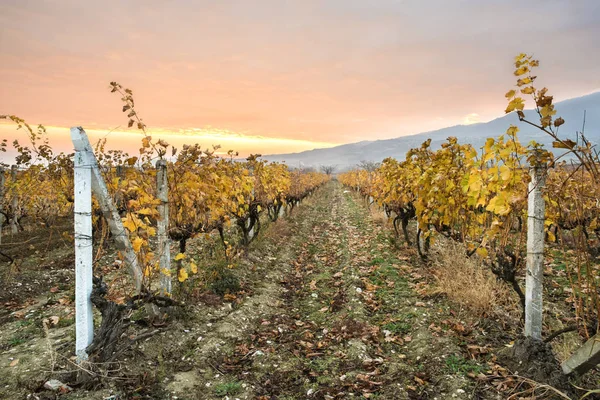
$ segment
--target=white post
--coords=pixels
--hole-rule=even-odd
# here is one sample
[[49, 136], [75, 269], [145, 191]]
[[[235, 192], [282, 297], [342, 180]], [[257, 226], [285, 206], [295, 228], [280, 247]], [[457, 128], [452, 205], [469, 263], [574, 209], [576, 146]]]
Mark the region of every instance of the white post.
[[542, 321], [543, 309], [542, 305], [544, 250], [544, 230], [545, 204], [541, 190], [545, 183], [546, 168], [543, 166], [533, 166], [530, 171], [531, 181], [529, 185], [527, 232], [527, 262], [526, 285], [525, 324], [525, 336], [530, 337], [534, 339], [541, 340], [542, 336]]
[[[11, 205], [12, 211], [13, 216], [10, 222], [11, 229], [11, 233], [14, 234], [18, 233], [18, 226], [17, 222], [18, 218], [17, 210], [18, 206], [18, 197], [15, 190], [13, 194]], [[11, 182], [14, 188], [15, 184], [17, 177], [17, 166], [12, 164], [11, 169]]]
[[92, 176], [92, 190], [97, 198], [100, 207], [114, 238], [117, 249], [122, 252], [134, 282], [136, 293], [141, 291], [143, 279], [143, 274], [132, 246], [116, 208], [113, 203], [99, 168], [89, 140], [83, 128], [79, 127], [71, 127], [71, 138], [76, 151], [83, 153], [86, 165], [90, 165]]
[[93, 339], [93, 318], [91, 296], [93, 285], [93, 265], [92, 226], [92, 177], [91, 168], [84, 153], [78, 151], [74, 155], [74, 227], [75, 249], [75, 297], [76, 353], [77, 361], [81, 362], [87, 359], [86, 349], [91, 343]]
[[254, 238], [255, 232], [255, 228], [254, 230], [256, 223], [255, 221], [255, 225], [253, 225], [251, 229], [248, 232], [248, 239], [251, 240]]
[[285, 208], [286, 208], [285, 202], [282, 202], [281, 206], [279, 210], [279, 213], [278, 218], [281, 218], [285, 216], [285, 212], [286, 212]]
[[[0, 212], [3, 211], [3, 202], [5, 190], [5, 171], [4, 167], [0, 166]], [[1, 245], [2, 235], [2, 230], [5, 219], [4, 214], [0, 213], [0, 243]]]
[[157, 196], [160, 203], [158, 207], [158, 211], [160, 215], [157, 225], [158, 246], [160, 258], [159, 266], [160, 272], [160, 284], [161, 294], [171, 296], [172, 284], [170, 273], [171, 271], [170, 248], [170, 242], [168, 234], [169, 218], [168, 191], [168, 185], [167, 164], [166, 160], [161, 159], [156, 163], [157, 173]]

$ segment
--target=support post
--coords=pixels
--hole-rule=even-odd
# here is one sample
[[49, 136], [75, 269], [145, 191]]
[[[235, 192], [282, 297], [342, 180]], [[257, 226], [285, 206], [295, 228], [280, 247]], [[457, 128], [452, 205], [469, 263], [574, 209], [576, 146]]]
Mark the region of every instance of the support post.
[[[10, 223], [11, 229], [11, 233], [14, 234], [18, 233], [18, 215], [17, 211], [18, 205], [18, 196], [16, 192], [13, 192], [12, 201], [11, 199], [12, 217]], [[17, 166], [12, 164], [11, 169], [11, 182], [14, 188], [15, 184], [17, 177]]]
[[76, 353], [77, 361], [81, 362], [87, 359], [86, 349], [93, 341], [93, 318], [91, 296], [93, 285], [93, 254], [92, 231], [92, 175], [91, 168], [84, 153], [77, 151], [74, 157], [74, 228], [75, 250], [75, 282], [76, 286], [75, 299]]
[[5, 183], [6, 179], [5, 175], [5, 171], [4, 167], [0, 166], [0, 242], [1, 245], [2, 237], [2, 230], [5, 220], [5, 216], [1, 212], [4, 211], [3, 208], [3, 200], [5, 192]]
[[99, 168], [89, 140], [83, 128], [79, 127], [71, 127], [71, 138], [76, 151], [84, 155], [86, 165], [90, 165], [92, 177], [92, 190], [97, 199], [103, 215], [107, 222], [115, 241], [116, 247], [123, 255], [127, 266], [134, 282], [136, 293], [140, 293], [142, 288], [143, 274], [132, 246], [116, 208], [113, 203]]
[[282, 201], [281, 205], [279, 209], [279, 213], [278, 218], [283, 218], [286, 214], [286, 205], [285, 201]]
[[169, 219], [168, 186], [167, 161], [162, 159], [157, 161], [156, 165], [157, 171], [156, 175], [157, 179], [157, 196], [159, 201], [158, 210], [160, 216], [157, 225], [158, 246], [160, 258], [159, 264], [160, 276], [160, 289], [162, 295], [170, 296], [172, 290], [171, 271], [170, 248], [170, 241], [168, 233]]
[[527, 234], [527, 256], [525, 322], [525, 336], [538, 340], [542, 339], [542, 327], [543, 305], [542, 299], [543, 289], [544, 240], [545, 240], [544, 228], [545, 208], [545, 202], [542, 195], [542, 188], [545, 184], [546, 170], [546, 166], [540, 165], [533, 165], [530, 171], [531, 180], [529, 184], [528, 207]]
[[567, 360], [562, 363], [563, 372], [567, 375], [575, 373], [581, 376], [590, 370], [597, 367], [600, 363], [600, 334], [597, 334], [589, 339], [584, 345], [577, 349], [573, 355]]

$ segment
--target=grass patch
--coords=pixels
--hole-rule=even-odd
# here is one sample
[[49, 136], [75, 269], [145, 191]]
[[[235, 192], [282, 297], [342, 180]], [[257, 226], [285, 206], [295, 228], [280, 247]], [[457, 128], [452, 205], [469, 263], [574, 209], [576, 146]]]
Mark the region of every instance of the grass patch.
[[75, 322], [75, 318], [73, 317], [69, 317], [71, 318], [60, 318], [58, 322], [57, 327], [60, 328], [67, 327], [73, 325]]
[[401, 335], [409, 333], [412, 327], [412, 324], [405, 322], [400, 321], [396, 321], [394, 322], [390, 322], [383, 325], [382, 328], [396, 334]]
[[235, 381], [231, 382], [227, 382], [216, 385], [214, 389], [215, 396], [223, 397], [232, 395], [236, 395], [242, 391], [242, 386], [240, 382]]
[[453, 354], [448, 356], [445, 361], [446, 367], [449, 371], [455, 374], [459, 374], [466, 375], [470, 373], [474, 374], [478, 374], [484, 372], [484, 367], [478, 364], [473, 361], [465, 359], [464, 357]]

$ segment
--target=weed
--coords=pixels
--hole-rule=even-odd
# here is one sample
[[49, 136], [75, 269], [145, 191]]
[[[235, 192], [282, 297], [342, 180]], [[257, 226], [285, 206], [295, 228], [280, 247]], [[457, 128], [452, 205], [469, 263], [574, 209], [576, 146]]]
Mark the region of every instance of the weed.
[[477, 374], [481, 373], [484, 369], [483, 367], [470, 360], [467, 360], [461, 356], [453, 354], [446, 358], [445, 362], [447, 367], [449, 371], [455, 374], [461, 374], [465, 375], [470, 373]]
[[381, 257], [377, 256], [378, 257], [373, 258], [373, 260], [371, 260], [370, 265], [379, 265], [385, 263], [385, 259]]
[[215, 395], [222, 397], [238, 394], [242, 389], [241, 383], [236, 381], [231, 382], [227, 382], [219, 384], [215, 386], [214, 391]]
[[241, 288], [239, 278], [232, 272], [228, 270], [222, 270], [217, 278], [212, 282], [210, 286], [211, 290], [220, 295], [224, 295], [228, 293], [234, 293], [238, 292]]
[[13, 336], [10, 340], [9, 338], [8, 344], [12, 347], [17, 346], [26, 342], [26, 339], [22, 337], [17, 336]]
[[390, 322], [384, 325], [383, 326], [382, 328], [396, 334], [405, 334], [409, 333], [412, 327], [412, 325], [406, 322], [396, 321], [394, 322]]
[[75, 322], [75, 318], [73, 317], [69, 317], [71, 318], [63, 318], [59, 319], [59, 321], [57, 325], [58, 328], [67, 327], [73, 325]]

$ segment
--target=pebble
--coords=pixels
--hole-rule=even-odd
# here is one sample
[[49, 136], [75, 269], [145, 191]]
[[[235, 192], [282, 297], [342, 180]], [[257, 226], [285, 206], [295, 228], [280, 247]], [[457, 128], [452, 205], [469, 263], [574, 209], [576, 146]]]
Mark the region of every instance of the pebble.
[[49, 390], [56, 391], [67, 392], [72, 390], [72, 388], [58, 380], [54, 379], [48, 381], [44, 384], [44, 388]]

